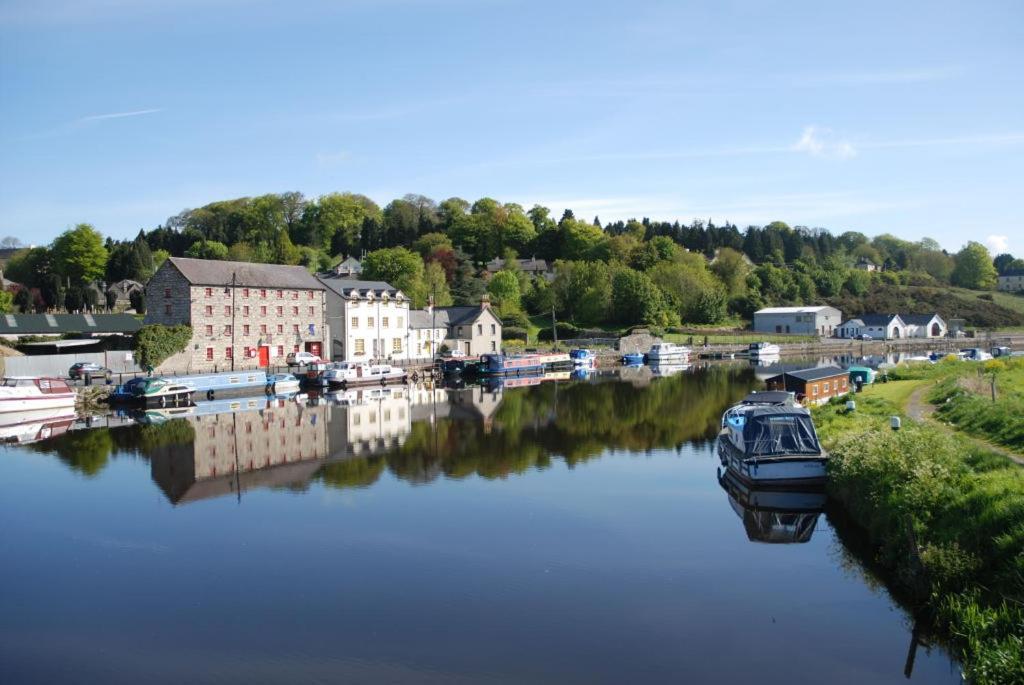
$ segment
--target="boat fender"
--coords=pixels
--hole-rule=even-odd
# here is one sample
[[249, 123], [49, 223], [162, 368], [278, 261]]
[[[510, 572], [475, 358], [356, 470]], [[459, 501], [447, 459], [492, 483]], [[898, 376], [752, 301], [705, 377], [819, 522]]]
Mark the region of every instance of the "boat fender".
[[[418, 372], [414, 372], [412, 375], [412, 379], [414, 382], [418, 380]], [[406, 379], [407, 381], [407, 376]]]
[[207, 399], [212, 401], [215, 397], [215, 393], [213, 389], [211, 389], [207, 391], [206, 395]]
[[265, 393], [268, 397], [269, 396], [273, 394], [273, 385], [268, 383], [265, 388]]
[[166, 396], [161, 396], [158, 401], [158, 403], [161, 408], [165, 408], [167, 403]]

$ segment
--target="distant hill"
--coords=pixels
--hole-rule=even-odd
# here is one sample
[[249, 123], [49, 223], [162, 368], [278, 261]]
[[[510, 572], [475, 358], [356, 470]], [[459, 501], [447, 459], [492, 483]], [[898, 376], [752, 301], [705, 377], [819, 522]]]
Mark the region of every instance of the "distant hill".
[[[863, 314], [880, 313], [924, 314], [936, 312], [945, 319], [964, 318], [968, 325], [981, 328], [998, 328], [1024, 326], [1024, 297], [987, 293], [951, 288], [906, 286], [877, 284], [864, 296], [842, 295], [827, 299], [828, 303], [843, 311], [844, 318]], [[1009, 304], [1016, 305], [1016, 300], [1020, 300], [1020, 306], [1012, 308], [1004, 305]]]

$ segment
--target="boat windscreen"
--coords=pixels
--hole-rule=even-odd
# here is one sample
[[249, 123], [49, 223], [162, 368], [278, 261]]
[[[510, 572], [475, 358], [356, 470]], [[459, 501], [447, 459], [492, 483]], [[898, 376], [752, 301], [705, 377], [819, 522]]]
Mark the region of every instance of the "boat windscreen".
[[743, 428], [743, 436], [747, 455], [754, 456], [799, 454], [820, 454], [820, 447], [810, 417], [803, 414], [773, 414], [749, 416]]

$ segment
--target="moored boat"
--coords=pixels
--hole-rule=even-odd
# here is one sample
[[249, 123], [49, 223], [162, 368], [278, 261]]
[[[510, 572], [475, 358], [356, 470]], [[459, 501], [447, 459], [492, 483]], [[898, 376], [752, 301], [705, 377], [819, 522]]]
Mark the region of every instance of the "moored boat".
[[661, 342], [653, 344], [647, 354], [648, 359], [651, 363], [660, 361], [685, 362], [690, 356], [691, 350], [686, 346], [674, 343]]
[[146, 406], [155, 406], [164, 407], [177, 404], [190, 404], [195, 391], [193, 387], [180, 382], [176, 379], [170, 379], [162, 377], [148, 377], [134, 380], [128, 388], [127, 392], [112, 396], [111, 401], [117, 400], [134, 403], [140, 403]]
[[472, 370], [476, 373], [487, 375], [512, 375], [535, 374], [551, 368], [570, 365], [571, 357], [566, 353], [549, 353], [514, 355], [506, 355], [499, 353], [483, 354], [474, 370], [468, 367], [464, 373]]
[[722, 428], [726, 428], [731, 423], [741, 426], [747, 411], [757, 407], [770, 406], [799, 406], [796, 401], [794, 393], [783, 391], [756, 391], [748, 394], [738, 403], [730, 407], [723, 415], [721, 421]]
[[644, 353], [637, 351], [625, 353], [622, 357], [622, 362], [627, 365], [634, 366], [643, 364], [645, 359]]
[[329, 387], [338, 387], [343, 388], [357, 385], [376, 384], [385, 384], [391, 382], [406, 382], [408, 375], [405, 369], [387, 364], [369, 364], [358, 362], [340, 362], [333, 365], [323, 373], [323, 379]]
[[0, 413], [59, 408], [74, 408], [77, 393], [63, 379], [44, 377], [13, 376], [4, 378], [0, 384]]
[[596, 362], [596, 354], [592, 350], [584, 348], [578, 348], [570, 351], [569, 355], [573, 365], [577, 367], [586, 366], [592, 367]]
[[780, 345], [768, 342], [755, 342], [749, 344], [747, 353], [750, 358], [756, 358], [778, 356], [781, 351]]
[[299, 380], [292, 374], [282, 373], [280, 374], [273, 374], [267, 377], [267, 384], [266, 386], [267, 394], [287, 394], [297, 392], [300, 388]]
[[723, 464], [737, 477], [755, 485], [815, 485], [824, 482], [826, 474], [827, 455], [819, 443], [809, 411], [803, 407], [780, 405], [755, 405], [723, 418], [723, 427], [718, 439], [718, 452]]

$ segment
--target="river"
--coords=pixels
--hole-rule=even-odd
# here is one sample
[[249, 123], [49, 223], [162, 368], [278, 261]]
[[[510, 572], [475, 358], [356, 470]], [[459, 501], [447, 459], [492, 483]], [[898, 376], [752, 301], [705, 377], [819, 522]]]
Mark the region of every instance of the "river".
[[330, 401], [221, 400], [185, 410], [47, 426], [47, 440], [31, 427], [5, 433], [24, 442], [0, 447], [0, 678], [1, 682], [206, 683], [318, 682], [613, 683], [629, 682], [902, 683], [911, 658], [913, 683], [959, 683], [959, 667], [944, 650], [913, 630], [913, 620], [874, 574], [856, 532], [822, 501], [794, 498], [788, 511], [744, 508], [744, 493], [720, 485], [714, 439], [722, 410], [762, 383], [744, 364], [723, 364], [656, 379], [645, 369], [602, 372], [587, 379], [511, 387], [395, 388], [351, 391]]

